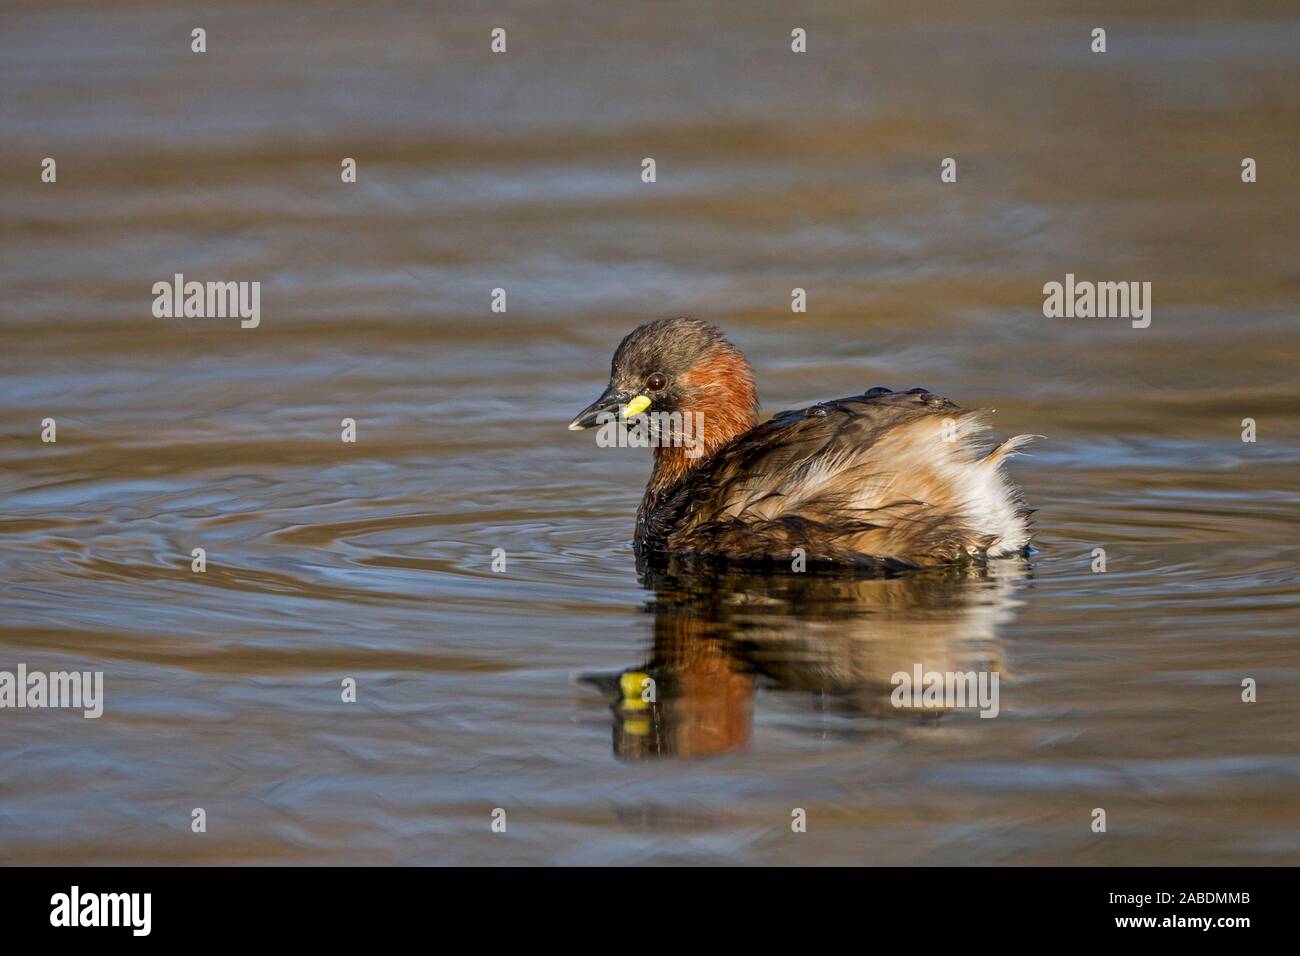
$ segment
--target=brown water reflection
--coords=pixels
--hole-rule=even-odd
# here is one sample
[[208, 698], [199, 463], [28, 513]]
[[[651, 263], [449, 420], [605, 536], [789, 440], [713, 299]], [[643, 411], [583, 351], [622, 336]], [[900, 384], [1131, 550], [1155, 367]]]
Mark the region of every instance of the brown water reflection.
[[653, 590], [653, 643], [643, 665], [608, 675], [586, 675], [583, 679], [614, 696], [614, 753], [623, 758], [713, 756], [747, 747], [751, 738], [756, 684], [761, 681], [778, 690], [803, 692], [815, 706], [867, 717], [937, 718], [952, 710], [891, 703], [898, 672], [978, 673], [1006, 675], [995, 628], [1012, 614], [1014, 583], [1028, 571], [1024, 561], [994, 561], [987, 567], [876, 577], [819, 573], [778, 575], [644, 570], [643, 583]]

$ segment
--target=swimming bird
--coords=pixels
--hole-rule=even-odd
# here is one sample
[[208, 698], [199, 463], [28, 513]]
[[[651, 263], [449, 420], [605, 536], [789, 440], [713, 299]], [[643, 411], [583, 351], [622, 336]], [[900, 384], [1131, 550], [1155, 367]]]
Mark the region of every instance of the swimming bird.
[[1030, 537], [1029, 512], [1001, 468], [1006, 459], [1036, 436], [1020, 435], [985, 448], [988, 410], [966, 409], [921, 387], [899, 392], [876, 386], [860, 394], [781, 412], [761, 424], [752, 368], [742, 354], [715, 325], [683, 316], [649, 322], [628, 333], [614, 352], [608, 388], [572, 420], [571, 431], [602, 425], [623, 428], [644, 422], [654, 445], [654, 463], [637, 516], [634, 543], [638, 558], [676, 557], [728, 563], [795, 566], [800, 557], [809, 565], [853, 566], [892, 570], [930, 567], [1026, 552]]

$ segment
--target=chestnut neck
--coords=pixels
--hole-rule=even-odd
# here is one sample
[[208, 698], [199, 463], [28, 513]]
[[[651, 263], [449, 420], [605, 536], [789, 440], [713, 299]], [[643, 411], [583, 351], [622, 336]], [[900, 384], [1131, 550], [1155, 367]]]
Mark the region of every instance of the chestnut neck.
[[757, 425], [759, 407], [751, 369], [741, 352], [725, 347], [705, 356], [680, 379], [683, 390], [691, 397], [680, 409], [684, 418], [689, 415], [693, 424], [702, 419], [703, 434], [694, 436], [702, 442], [702, 448], [658, 447], [654, 448], [654, 464], [647, 488], [647, 497], [658, 496], [679, 482], [720, 448]]

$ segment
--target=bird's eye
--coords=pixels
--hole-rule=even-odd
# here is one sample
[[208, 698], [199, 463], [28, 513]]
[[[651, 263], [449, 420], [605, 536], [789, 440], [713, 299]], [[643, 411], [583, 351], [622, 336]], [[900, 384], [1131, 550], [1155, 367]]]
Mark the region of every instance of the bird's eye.
[[658, 391], [663, 389], [667, 383], [667, 377], [662, 373], [657, 372], [652, 374], [646, 379], [645, 386], [650, 391]]

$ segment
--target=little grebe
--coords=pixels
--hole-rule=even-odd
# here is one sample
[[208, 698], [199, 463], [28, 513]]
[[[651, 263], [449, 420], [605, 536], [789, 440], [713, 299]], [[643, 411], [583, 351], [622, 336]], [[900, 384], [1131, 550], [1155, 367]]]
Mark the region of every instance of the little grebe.
[[676, 556], [741, 563], [788, 564], [801, 548], [807, 563], [901, 569], [937, 566], [963, 560], [1023, 553], [1029, 542], [1028, 511], [1001, 469], [1003, 461], [1034, 436], [1018, 435], [986, 451], [977, 441], [987, 430], [984, 410], [968, 410], [921, 388], [901, 393], [877, 387], [858, 395], [779, 413], [762, 425], [750, 364], [714, 325], [690, 318], [671, 318], [643, 324], [625, 337], [613, 356], [609, 386], [568, 426], [575, 431], [603, 423], [620, 429], [642, 415], [655, 444], [653, 469], [636, 519], [635, 546], [639, 557]]

